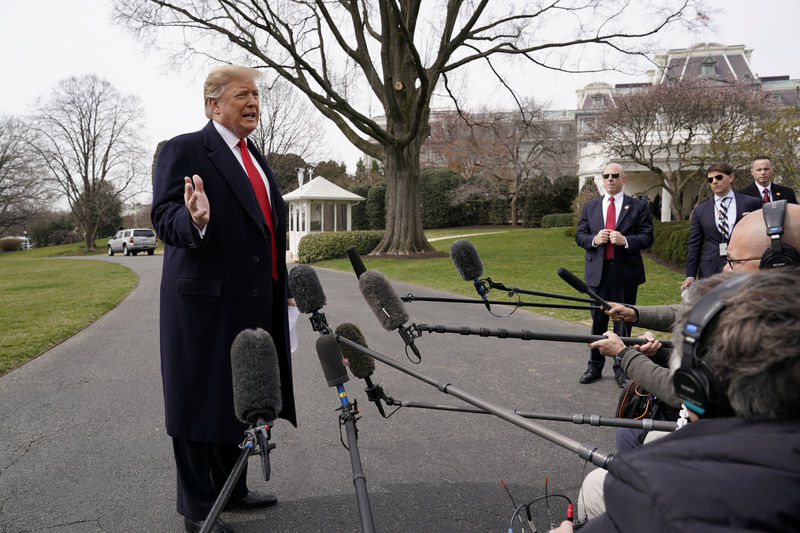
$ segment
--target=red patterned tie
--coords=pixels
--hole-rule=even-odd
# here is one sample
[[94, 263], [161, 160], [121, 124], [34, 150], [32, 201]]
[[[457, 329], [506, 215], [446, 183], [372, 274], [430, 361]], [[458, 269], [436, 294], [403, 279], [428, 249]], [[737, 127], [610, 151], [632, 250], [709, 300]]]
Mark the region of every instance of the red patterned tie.
[[770, 198], [769, 191], [767, 188], [764, 188], [763, 191], [763, 203], [768, 203], [770, 202]]
[[240, 149], [243, 163], [252, 186], [261, 208], [265, 220], [270, 231], [272, 260], [272, 277], [276, 282], [278, 277], [277, 266], [277, 250], [270, 203], [266, 188], [263, 179], [253, 163], [249, 153], [245, 139], [240, 139], [238, 146]]
[[[607, 210], [605, 228], [611, 230], [615, 229], [616, 216], [615, 201], [613, 196], [609, 198], [609, 204]], [[614, 257], [614, 245], [610, 242], [605, 245], [604, 254], [605, 259], [609, 260]]]

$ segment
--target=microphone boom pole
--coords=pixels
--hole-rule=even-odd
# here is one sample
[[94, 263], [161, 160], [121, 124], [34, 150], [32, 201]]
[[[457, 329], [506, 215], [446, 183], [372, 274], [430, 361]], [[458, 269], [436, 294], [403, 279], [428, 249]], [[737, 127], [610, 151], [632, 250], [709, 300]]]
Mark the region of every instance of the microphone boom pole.
[[541, 302], [523, 302], [503, 301], [487, 300], [487, 301], [464, 298], [449, 298], [427, 297], [414, 296], [413, 294], [399, 297], [403, 302], [408, 303], [417, 301], [424, 302], [457, 303], [485, 305], [486, 302], [492, 305], [505, 305], [522, 307], [558, 308], [562, 309], [593, 310], [601, 310], [600, 306], [596, 305], [583, 306], [579, 305]]
[[[590, 335], [538, 332], [526, 330], [515, 330], [480, 328], [473, 328], [462, 326], [453, 327], [440, 325], [413, 324], [409, 327], [421, 332], [436, 333], [451, 333], [463, 335], [474, 335], [484, 337], [511, 338], [526, 340], [535, 340], [588, 343], [605, 339], [603, 335]], [[644, 338], [620, 337], [621, 341], [627, 346], [647, 344], [648, 340]], [[673, 342], [668, 340], [661, 340], [662, 346], [666, 348], [673, 348]]]
[[547, 292], [522, 289], [515, 287], [507, 287], [501, 282], [495, 282], [490, 279], [492, 278], [486, 278], [490, 288], [506, 291], [510, 294], [522, 294], [545, 297], [586, 303], [595, 304], [596, 300], [589, 298], [578, 297]]
[[[674, 431], [677, 426], [676, 422], [670, 421], [647, 419], [635, 419], [607, 417], [596, 415], [577, 414], [563, 415], [544, 413], [525, 412], [514, 409], [512, 412], [524, 418], [565, 422], [571, 422], [578, 425], [587, 424], [594, 426], [603, 426], [662, 431]], [[477, 414], [493, 414], [481, 409], [468, 407], [434, 404], [419, 402], [398, 400], [388, 397], [383, 399], [388, 406], [392, 406]]]
[[596, 466], [606, 469], [613, 459], [613, 455], [596, 447], [581, 443], [538, 424], [531, 422], [508, 409], [502, 408], [481, 399], [457, 388], [445, 381], [438, 381], [411, 368], [405, 366], [384, 355], [362, 346], [341, 336], [336, 336], [338, 342], [346, 344], [379, 361], [435, 387], [440, 391], [460, 399], [465, 402], [481, 409], [573, 452], [583, 459], [591, 462]]

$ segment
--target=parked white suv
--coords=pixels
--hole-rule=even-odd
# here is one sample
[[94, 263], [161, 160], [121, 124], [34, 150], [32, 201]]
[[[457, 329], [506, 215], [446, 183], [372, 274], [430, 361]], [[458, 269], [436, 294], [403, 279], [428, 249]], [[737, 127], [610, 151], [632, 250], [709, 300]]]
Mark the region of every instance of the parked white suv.
[[127, 256], [134, 255], [141, 251], [147, 251], [148, 255], [153, 255], [157, 244], [156, 236], [153, 229], [139, 228], [133, 229], [126, 229], [118, 231], [114, 236], [109, 239], [107, 247], [107, 252], [110, 257], [116, 253], [120, 252]]

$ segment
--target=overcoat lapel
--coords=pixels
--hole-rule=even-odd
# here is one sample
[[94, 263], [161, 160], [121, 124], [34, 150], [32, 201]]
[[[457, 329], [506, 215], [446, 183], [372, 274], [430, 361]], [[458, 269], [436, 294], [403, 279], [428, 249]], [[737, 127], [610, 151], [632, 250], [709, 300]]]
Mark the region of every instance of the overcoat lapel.
[[227, 183], [247, 213], [254, 221], [266, 239], [266, 234], [262, 211], [246, 173], [236, 159], [228, 146], [226, 146], [222, 138], [211, 123], [210, 121], [204, 129], [205, 137], [205, 145], [209, 152], [209, 158], [222, 177]]

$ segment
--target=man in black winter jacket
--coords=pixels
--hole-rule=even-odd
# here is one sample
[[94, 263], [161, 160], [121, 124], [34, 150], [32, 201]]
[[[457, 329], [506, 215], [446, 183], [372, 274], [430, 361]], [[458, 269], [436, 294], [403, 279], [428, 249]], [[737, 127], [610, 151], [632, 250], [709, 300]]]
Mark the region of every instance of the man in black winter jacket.
[[[724, 306], [703, 336], [700, 347], [708, 350], [703, 360], [719, 385], [724, 397], [713, 417], [692, 416], [693, 422], [669, 435], [630, 453], [616, 456], [610, 465], [604, 488], [607, 512], [588, 522], [582, 530], [589, 533], [607, 531], [682, 531], [800, 531], [800, 430], [800, 300], [794, 297], [800, 290], [800, 271], [794, 267], [754, 273], [740, 288], [720, 294]], [[566, 521], [555, 532], [572, 532], [572, 524]]]

